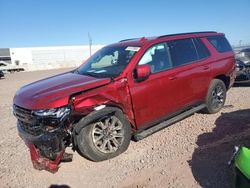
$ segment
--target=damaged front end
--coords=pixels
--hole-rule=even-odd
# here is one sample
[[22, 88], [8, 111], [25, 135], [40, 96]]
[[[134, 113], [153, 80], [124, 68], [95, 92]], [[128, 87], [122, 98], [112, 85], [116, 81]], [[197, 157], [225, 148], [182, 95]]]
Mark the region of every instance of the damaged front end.
[[236, 60], [236, 78], [235, 82], [237, 83], [241, 83], [246, 82], [246, 83], [250, 82], [250, 62], [245, 62], [238, 60]]
[[22, 108], [18, 106], [14, 105], [13, 108], [13, 112], [18, 120], [17, 125], [19, 136], [24, 140], [26, 144], [29, 148], [32, 162], [35, 169], [41, 170], [45, 170], [49, 171], [53, 173], [57, 172], [59, 163], [64, 159], [65, 155], [65, 148], [71, 144], [71, 136], [69, 130], [71, 126], [71, 121], [70, 117], [71, 111], [71, 107], [69, 106], [64, 107], [55, 109], [47, 110], [38, 110], [34, 111]]

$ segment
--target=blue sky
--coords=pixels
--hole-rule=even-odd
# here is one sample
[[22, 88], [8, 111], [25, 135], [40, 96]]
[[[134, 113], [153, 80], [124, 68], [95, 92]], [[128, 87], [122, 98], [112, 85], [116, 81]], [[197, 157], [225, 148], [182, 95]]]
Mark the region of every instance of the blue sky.
[[88, 31], [93, 39], [93, 44], [109, 44], [124, 39], [145, 36], [151, 36], [183, 32], [211, 30], [219, 31], [225, 33], [231, 44], [236, 45], [241, 39], [243, 44], [250, 43], [250, 0], [223, 0], [219, 1], [213, 0], [154, 0], [125, 0], [121, 1], [109, 0], [104, 1], [92, 0], [87, 1], [81, 0], [0, 0], [0, 47], [18, 47], [41, 46], [74, 45], [79, 45], [88, 44]]

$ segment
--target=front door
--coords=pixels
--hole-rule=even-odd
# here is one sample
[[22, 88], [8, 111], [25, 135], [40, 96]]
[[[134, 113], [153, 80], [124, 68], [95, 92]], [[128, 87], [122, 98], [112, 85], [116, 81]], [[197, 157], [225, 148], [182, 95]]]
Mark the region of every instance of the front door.
[[138, 82], [134, 79], [135, 80], [130, 80], [129, 86], [133, 104], [137, 127], [138, 129], [143, 128], [148, 125], [175, 111], [176, 106], [172, 105], [175, 103], [175, 97], [178, 92], [182, 92], [176, 90], [176, 81], [172, 76], [174, 73], [172, 69], [172, 63], [168, 52], [168, 48], [166, 43], [160, 43], [150, 47], [145, 53], [139, 61], [138, 65], [149, 64], [151, 68], [151, 74], [148, 79]]

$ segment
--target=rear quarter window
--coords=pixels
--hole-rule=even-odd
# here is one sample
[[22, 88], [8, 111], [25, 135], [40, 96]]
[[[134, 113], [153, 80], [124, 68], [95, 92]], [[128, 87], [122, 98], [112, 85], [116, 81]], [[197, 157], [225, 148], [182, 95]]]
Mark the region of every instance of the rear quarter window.
[[225, 37], [226, 36], [210, 36], [212, 37], [207, 37], [208, 41], [215, 47], [217, 51], [221, 53], [228, 52], [232, 51], [232, 47], [231, 46]]

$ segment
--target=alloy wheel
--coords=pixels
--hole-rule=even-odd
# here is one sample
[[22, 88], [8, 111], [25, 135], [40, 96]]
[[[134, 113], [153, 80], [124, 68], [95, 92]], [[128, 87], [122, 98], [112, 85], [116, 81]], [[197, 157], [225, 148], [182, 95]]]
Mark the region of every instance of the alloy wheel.
[[121, 145], [122, 145], [124, 138], [124, 134], [123, 125], [119, 119], [115, 116], [109, 116], [93, 124], [92, 135], [93, 142], [95, 146], [100, 152], [107, 153], [113, 153], [118, 150]]
[[224, 92], [225, 92], [223, 88], [219, 85], [217, 85], [212, 92], [212, 97], [211, 104], [214, 109], [217, 109], [222, 107], [224, 103]]

